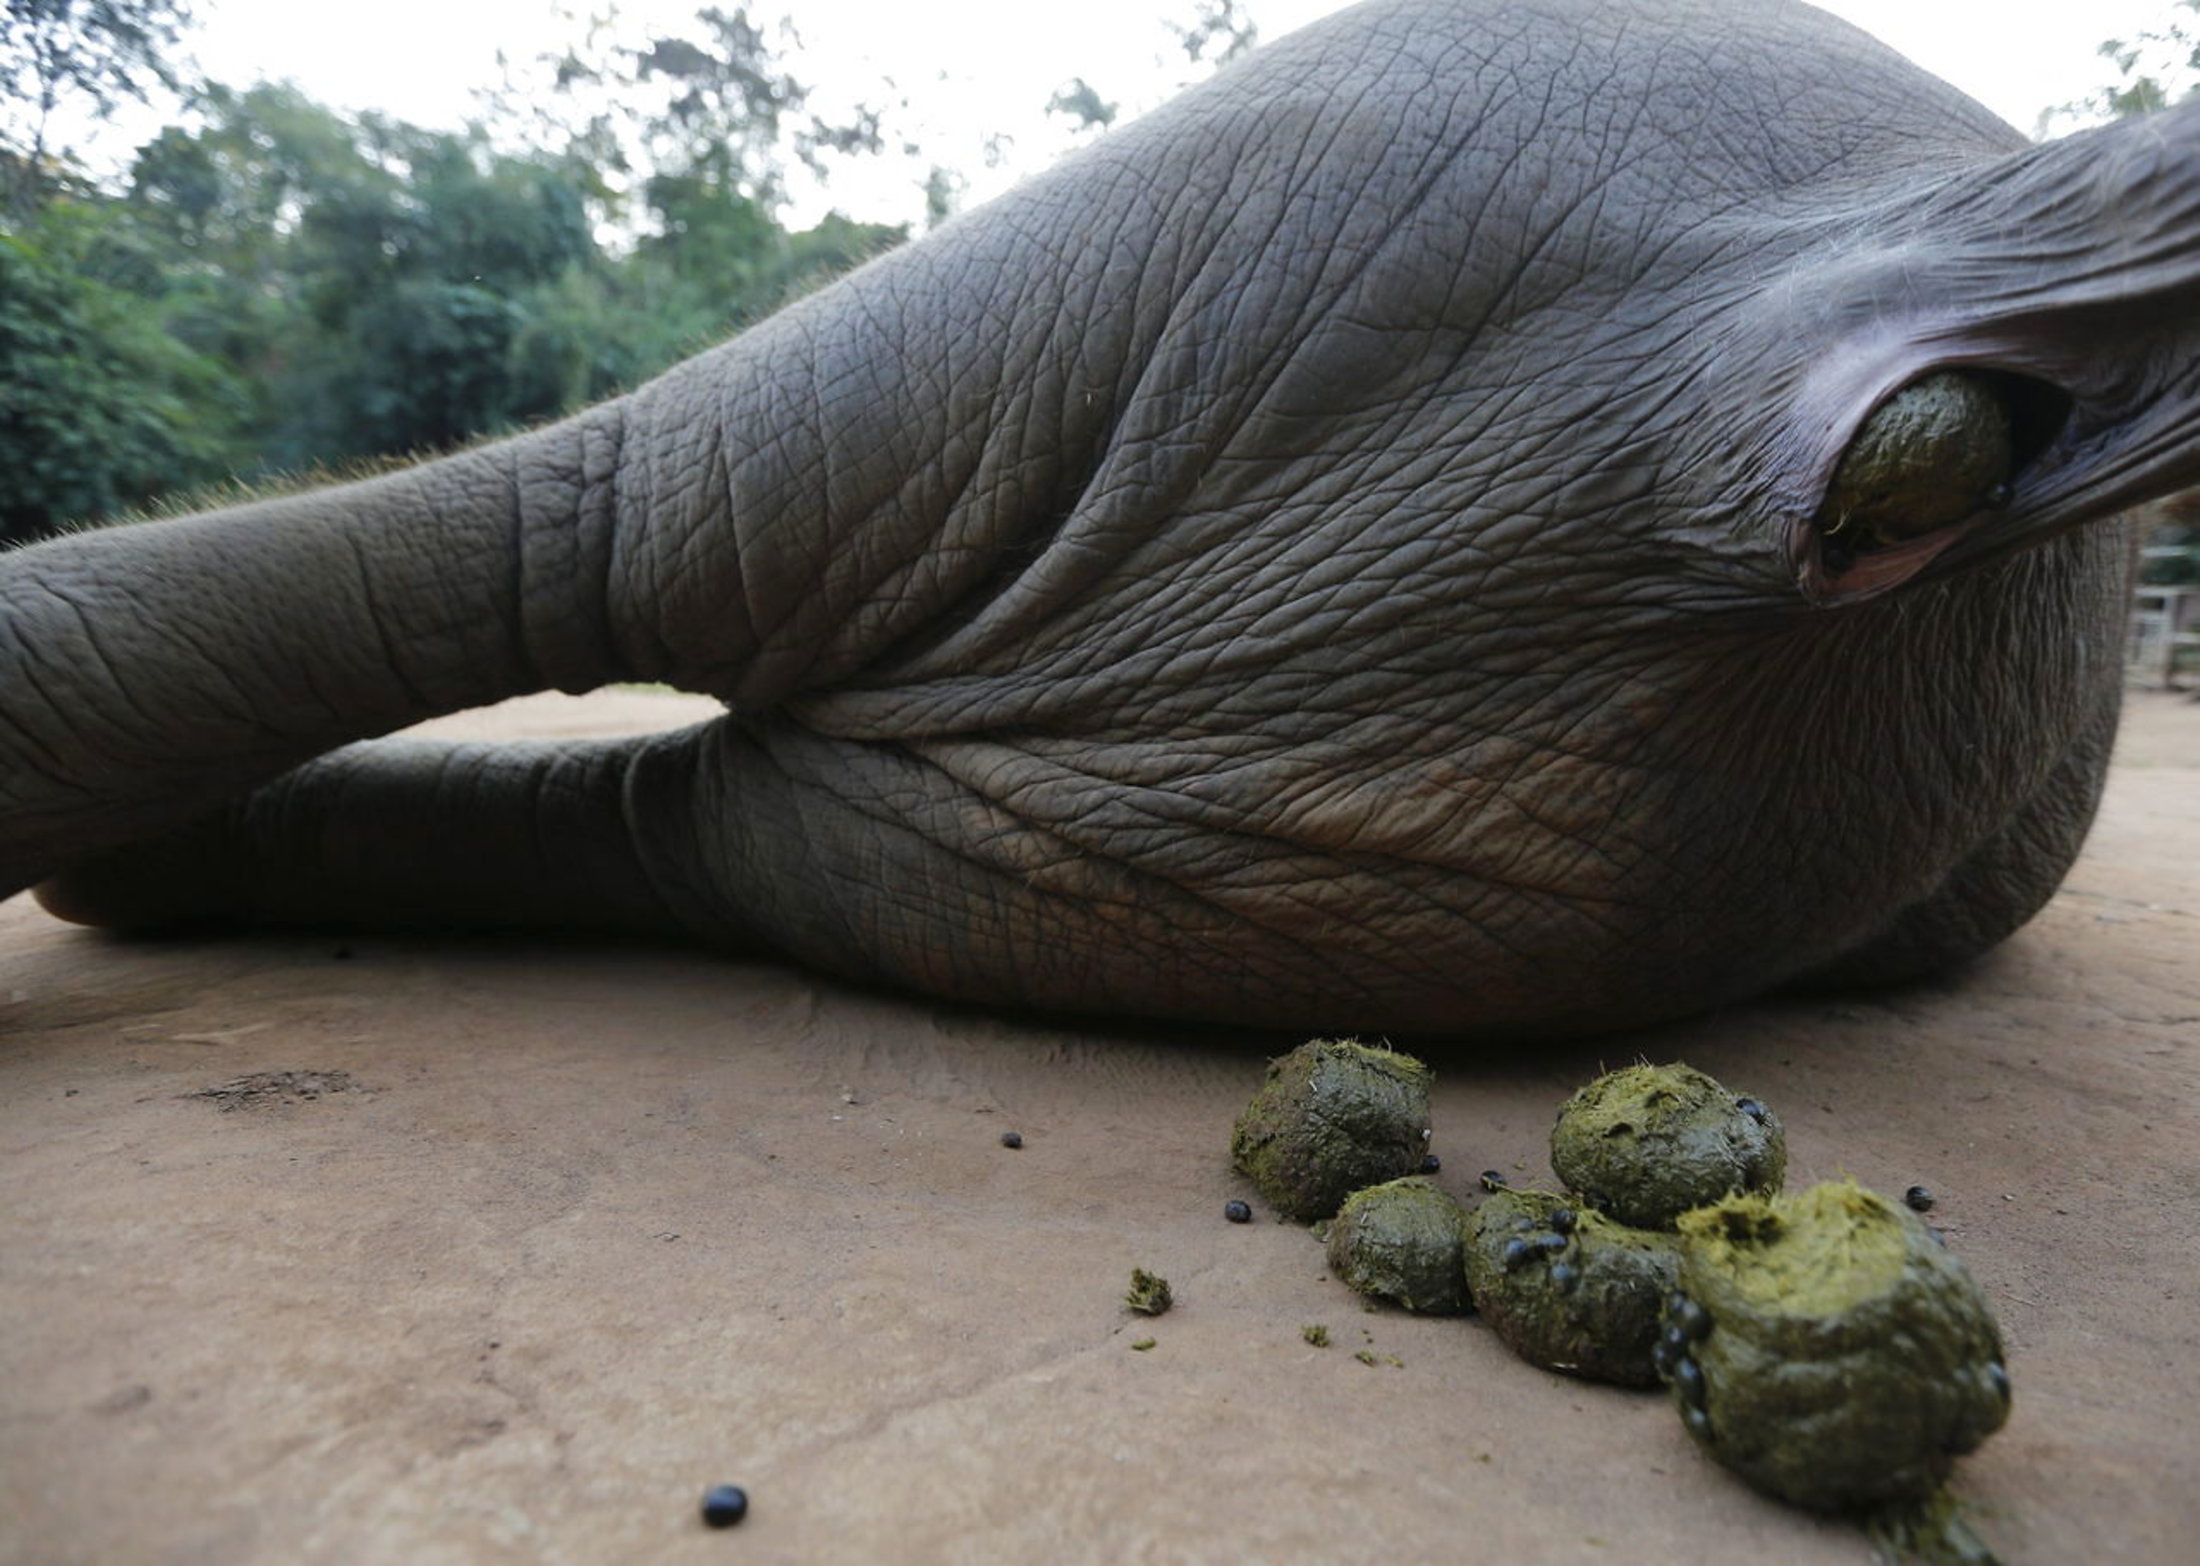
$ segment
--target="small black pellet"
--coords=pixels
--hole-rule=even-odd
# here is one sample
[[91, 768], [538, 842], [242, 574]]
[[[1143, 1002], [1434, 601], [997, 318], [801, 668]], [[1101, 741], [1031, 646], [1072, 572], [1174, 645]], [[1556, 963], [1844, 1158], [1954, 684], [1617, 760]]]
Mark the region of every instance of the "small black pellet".
[[1668, 1306], [1668, 1317], [1671, 1324], [1676, 1327], [1690, 1340], [1701, 1339], [1710, 1333], [1713, 1323], [1710, 1314], [1698, 1303], [1684, 1295], [1675, 1294]]
[[1711, 1439], [1711, 1423], [1708, 1415], [1702, 1407], [1694, 1405], [1684, 1405], [1681, 1411], [1681, 1417], [1685, 1427], [1698, 1439], [1707, 1440]]
[[2009, 1376], [2004, 1366], [1998, 1362], [1990, 1362], [1987, 1373], [1990, 1383], [2002, 1401], [2007, 1402], [2012, 1398], [2012, 1388]]
[[1687, 1331], [1676, 1321], [1669, 1321], [1662, 1329], [1659, 1341], [1670, 1349], [1673, 1355], [1677, 1357], [1686, 1353], [1693, 1340]]
[[1706, 1385], [1702, 1370], [1693, 1358], [1681, 1357], [1674, 1362], [1669, 1373], [1674, 1386], [1688, 1405], [1700, 1408], [1706, 1400]]
[[1554, 1210], [1547, 1220], [1549, 1228], [1561, 1234], [1571, 1234], [1577, 1226], [1577, 1215], [1573, 1209], [1563, 1207]]
[[1931, 1210], [1935, 1204], [1935, 1198], [1930, 1189], [1922, 1185], [1913, 1185], [1904, 1192], [1904, 1202], [1910, 1209], [1921, 1213]]
[[1547, 1275], [1552, 1285], [1561, 1292], [1571, 1292], [1578, 1283], [1580, 1275], [1577, 1269], [1569, 1264], [1561, 1262], [1550, 1266]]
[[736, 1485], [716, 1485], [706, 1491], [701, 1502], [701, 1515], [707, 1525], [714, 1528], [730, 1527], [742, 1521], [748, 1509], [749, 1502], [745, 1490]]
[[1421, 1166], [1421, 1172], [1425, 1174], [1433, 1174], [1441, 1171], [1442, 1166], [1440, 1157], [1431, 1151], [1430, 1153], [1425, 1154]]
[[1485, 1191], [1494, 1193], [1506, 1188], [1507, 1182], [1504, 1175], [1500, 1171], [1489, 1169], [1482, 1172], [1479, 1177], [1480, 1183]]
[[1763, 1104], [1754, 1098], [1746, 1097], [1737, 1100], [1736, 1109], [1743, 1115], [1760, 1123], [1766, 1120], [1768, 1112]]
[[1528, 1240], [1517, 1238], [1507, 1241], [1502, 1252], [1502, 1264], [1507, 1271], [1517, 1270], [1538, 1253], [1538, 1248]]
[[1000, 1145], [1009, 1149], [1020, 1149], [1024, 1144], [1023, 1138], [1019, 1132], [1013, 1131], [1006, 1131], [1000, 1135]]
[[1557, 1254], [1563, 1252], [1569, 1244], [1566, 1234], [1560, 1233], [1547, 1233], [1538, 1237], [1536, 1242], [1540, 1249], [1548, 1254]]
[[1227, 1202], [1224, 1209], [1224, 1215], [1229, 1222], [1242, 1224], [1251, 1222], [1253, 1214], [1249, 1204], [1242, 1200], [1233, 1199]]
[[1669, 1376], [1681, 1355], [1667, 1336], [1662, 1336], [1652, 1345], [1651, 1356], [1653, 1367], [1660, 1376]]

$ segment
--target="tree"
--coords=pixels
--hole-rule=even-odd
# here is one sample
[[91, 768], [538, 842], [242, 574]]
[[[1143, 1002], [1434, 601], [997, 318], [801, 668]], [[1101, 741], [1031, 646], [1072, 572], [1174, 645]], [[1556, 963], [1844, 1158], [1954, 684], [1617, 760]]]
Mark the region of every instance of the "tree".
[[1259, 26], [1243, 12], [1239, 0], [1199, 0], [1190, 24], [1168, 24], [1191, 64], [1210, 71], [1229, 63], [1259, 44]]
[[55, 199], [33, 220], [0, 237], [0, 469], [9, 479], [0, 496], [0, 537], [14, 543], [44, 535], [73, 519], [92, 519], [146, 503], [166, 489], [221, 478], [249, 404], [242, 385], [216, 358], [196, 351], [169, 331], [158, 256], [113, 210]]
[[[2097, 52], [2117, 68], [2118, 81], [2073, 104], [2043, 113], [2039, 125], [2043, 134], [2064, 121], [2076, 123], [2132, 117], [2157, 111], [2200, 92], [2200, 0], [2179, 0], [2176, 9], [2195, 19], [2191, 24], [2173, 14], [2161, 28], [2144, 30], [2132, 40], [2107, 39]], [[2164, 585], [2200, 581], [2200, 491], [2190, 491], [2146, 508], [2152, 523], [2141, 567], [2141, 582]]]
[[593, 275], [570, 276], [533, 299], [538, 312], [514, 341], [532, 385], [563, 388], [571, 400], [597, 397], [643, 378], [762, 316], [832, 271], [843, 270], [907, 238], [903, 228], [852, 223], [834, 214], [808, 233], [790, 233], [779, 222], [791, 163], [823, 171], [833, 159], [874, 154], [882, 148], [879, 114], [861, 106], [846, 123], [831, 124], [808, 109], [809, 88], [787, 72], [771, 36], [744, 11], [705, 8], [687, 25], [622, 41], [601, 21], [573, 48], [533, 63], [488, 102], [498, 138], [530, 142], [544, 156], [594, 171], [590, 211], [617, 251]]
[[[833, 158], [876, 154], [883, 146], [880, 111], [860, 105], [846, 123], [833, 124], [808, 110], [810, 88], [789, 73], [774, 41], [743, 7], [730, 12], [704, 6], [683, 27], [651, 32], [636, 42], [619, 38], [612, 18], [598, 18], [575, 46], [509, 70], [504, 87], [483, 97], [490, 125], [500, 141], [512, 139], [601, 171], [601, 218], [639, 233], [677, 231], [710, 204], [730, 209], [738, 200], [776, 223], [790, 161], [822, 174]], [[777, 28], [781, 41], [800, 44], [790, 22]]]
[[[0, 502], [0, 528], [17, 537], [143, 505], [165, 488], [431, 450], [555, 415], [633, 385], [906, 236], [904, 230], [829, 218], [799, 234], [780, 223], [786, 167], [876, 149], [878, 118], [865, 109], [838, 126], [817, 118], [745, 12], [702, 11], [692, 27], [557, 60], [567, 131], [530, 138], [422, 128], [380, 115], [342, 115], [286, 86], [199, 87], [190, 125], [170, 125], [145, 143], [118, 193], [79, 182], [63, 200], [50, 179], [0, 255], [0, 456], [13, 488]], [[10, 25], [36, 10], [85, 20], [52, 0], [10, 0]]]
[[64, 150], [53, 145], [55, 115], [64, 105], [79, 104], [104, 120], [124, 101], [150, 102], [158, 91], [180, 92], [183, 80], [172, 62], [190, 18], [190, 0], [9, 0], [0, 22], [0, 187], [6, 220], [19, 224], [66, 182]]
[[966, 178], [955, 171], [934, 163], [929, 169], [922, 186], [925, 204], [925, 225], [928, 231], [943, 223], [957, 211], [968, 183]]
[[[1192, 68], [1192, 74], [1175, 83], [1181, 90], [1258, 45], [1258, 25], [1245, 15], [1238, 0], [1196, 0], [1189, 21], [1163, 23]], [[1060, 86], [1046, 104], [1046, 112], [1072, 121], [1072, 133], [1081, 136], [1106, 131], [1118, 118], [1121, 104], [1107, 100], [1081, 75]]]
[[251, 374], [264, 389], [261, 456], [275, 466], [433, 448], [558, 412], [561, 402], [537, 380], [515, 376], [511, 351], [530, 319], [532, 297], [573, 269], [600, 265], [583, 192], [556, 161], [496, 151], [480, 132], [434, 132], [371, 114], [350, 120], [285, 87], [263, 85], [241, 94], [213, 87], [204, 96], [205, 127], [192, 133], [172, 128], [143, 149], [131, 175], [130, 201], [149, 229], [169, 235], [201, 308], [178, 319], [178, 332]]
[[[2115, 67], [2118, 80], [2075, 102], [2044, 110], [2035, 130], [2041, 136], [2087, 124], [2157, 111], [2200, 89], [2200, 0], [2177, 0], [2163, 27], [2144, 29], [2131, 39], [2109, 39], [2097, 46], [2097, 54]], [[2190, 23], [2173, 14], [2180, 11], [2195, 19]]]
[[1119, 104], [1101, 99], [1099, 93], [1080, 75], [1054, 92], [1046, 107], [1046, 112], [1071, 119], [1079, 131], [1103, 130], [1112, 125], [1119, 112]]

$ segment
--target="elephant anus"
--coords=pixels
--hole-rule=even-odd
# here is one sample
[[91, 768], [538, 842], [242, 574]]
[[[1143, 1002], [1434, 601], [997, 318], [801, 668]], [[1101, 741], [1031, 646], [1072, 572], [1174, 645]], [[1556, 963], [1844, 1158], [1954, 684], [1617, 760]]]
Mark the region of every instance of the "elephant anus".
[[[1823, 12], [1770, 0], [1371, 0], [1274, 44], [1029, 182], [626, 395], [536, 431], [349, 486], [54, 540], [0, 557], [0, 886], [93, 925], [518, 925], [643, 932], [789, 956], [853, 978], [993, 1004], [1511, 1039], [1638, 1025], [1792, 983], [1885, 983], [1967, 959], [2020, 926], [2056, 888], [2091, 819], [2117, 715], [2130, 507], [2200, 481], [2200, 106], [2034, 145], [1965, 97]], [[523, 692], [656, 680], [723, 700], [712, 722], [634, 741], [497, 747], [376, 736]]]

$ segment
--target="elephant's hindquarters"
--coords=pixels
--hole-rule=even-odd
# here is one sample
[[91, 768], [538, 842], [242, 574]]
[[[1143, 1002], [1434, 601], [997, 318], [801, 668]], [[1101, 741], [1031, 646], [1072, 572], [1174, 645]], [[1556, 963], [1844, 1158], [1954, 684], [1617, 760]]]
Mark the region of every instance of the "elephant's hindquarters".
[[[1355, 951], [1379, 926], [1348, 907], [1352, 884], [1288, 845], [1173, 823], [1133, 791], [1009, 746], [974, 740], [909, 747], [822, 736], [786, 722], [750, 730], [724, 725], [698, 798], [739, 802], [722, 816], [698, 812], [692, 849], [707, 865], [700, 877], [669, 864], [659, 879], [679, 912], [709, 940], [756, 928], [797, 957], [849, 975], [992, 1004], [1301, 1025], [1315, 1020], [1362, 1026], [1415, 1013], [1423, 1025], [1447, 1025], [1456, 1008], [1416, 1007], [1414, 998], [1447, 991], [1438, 942], [1373, 968]], [[684, 897], [676, 888], [701, 883], [723, 891]]]
[[799, 957], [851, 975], [992, 1003], [1317, 1027], [1553, 1036], [1642, 1023], [1753, 994], [1815, 969], [1886, 978], [1973, 955], [2025, 920], [2059, 881], [2089, 822], [2116, 708], [2123, 540], [2100, 529], [1920, 594], [1744, 631], [1617, 639], [1490, 730], [1491, 694], [1463, 677], [1448, 702], [1433, 689], [1409, 725], [1313, 724], [1329, 741], [1276, 743], [1272, 720], [1232, 733], [1112, 731], [1104, 738], [983, 733], [901, 740], [833, 735], [785, 715], [717, 726], [687, 844], [667, 843], [654, 878], [687, 923], [709, 936], [758, 930]]
[[[1334, 823], [1359, 812], [1362, 842], [1300, 818], [1301, 838], [1214, 823], [1184, 792], [1126, 786], [1030, 749], [977, 740], [904, 747], [820, 736], [788, 724], [747, 732], [726, 725], [708, 765], [719, 772], [700, 797], [738, 802], [735, 809], [696, 821], [703, 874], [668, 866], [655, 879], [684, 920], [715, 944], [759, 930], [794, 956], [848, 976], [992, 1004], [1203, 1019], [1282, 1028], [1546, 1035], [1592, 1031], [1690, 1011], [1781, 978], [1762, 953], [1704, 937], [1701, 921], [1663, 916], [1655, 900], [1665, 878], [1639, 849], [1620, 854], [1564, 825], [1564, 817], [1615, 819], [1617, 772], [1583, 766], [1573, 781], [1524, 773], [1481, 791], [1428, 787], [1415, 796], [1402, 778], [1336, 790]], [[1427, 857], [1449, 833], [1438, 817], [1482, 820], [1473, 867]], [[1416, 853], [1397, 846], [1420, 830], [1431, 839]]]

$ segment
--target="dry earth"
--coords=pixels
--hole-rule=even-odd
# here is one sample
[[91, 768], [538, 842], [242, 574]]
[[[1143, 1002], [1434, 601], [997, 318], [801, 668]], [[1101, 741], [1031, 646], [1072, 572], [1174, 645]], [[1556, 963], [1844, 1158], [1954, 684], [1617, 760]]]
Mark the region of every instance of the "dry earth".
[[[1228, 1128], [1278, 1039], [1034, 1021], [856, 991], [786, 967], [635, 947], [287, 936], [185, 944], [122, 943], [61, 926], [17, 898], [0, 922], [0, 1561], [31, 1562], [1863, 1562], [1859, 1535], [1758, 1499], [1697, 1455], [1663, 1401], [1537, 1373], [1472, 1324], [1362, 1310], [1298, 1228], [1225, 1223]], [[1457, 1192], [1486, 1166], [1537, 1174], [1552, 1107], [1604, 1061], [1683, 1057], [1776, 1105], [1788, 1122], [1796, 1180], [1850, 1173], [1883, 1189], [1928, 1184], [1952, 1240], [1999, 1305], [2018, 1394], [2013, 1422], [1963, 1470], [1961, 1491], [2009, 1562], [2189, 1561], [2200, 1524], [2200, 705], [2138, 693], [2090, 850], [2053, 906], [1999, 953], [1946, 982], [1835, 1003], [1772, 1002], [1593, 1045], [1497, 1058], [1439, 1057], [1436, 1146]], [[445, 725], [509, 734], [659, 727], [698, 710], [682, 697], [622, 694], [524, 701]], [[748, 1486], [754, 1511], [734, 1533], [705, 1532], [696, 1498], [724, 1479]], [[1152, 1324], [1119, 1305], [1134, 1264], [1166, 1274], [1179, 1306]]]

